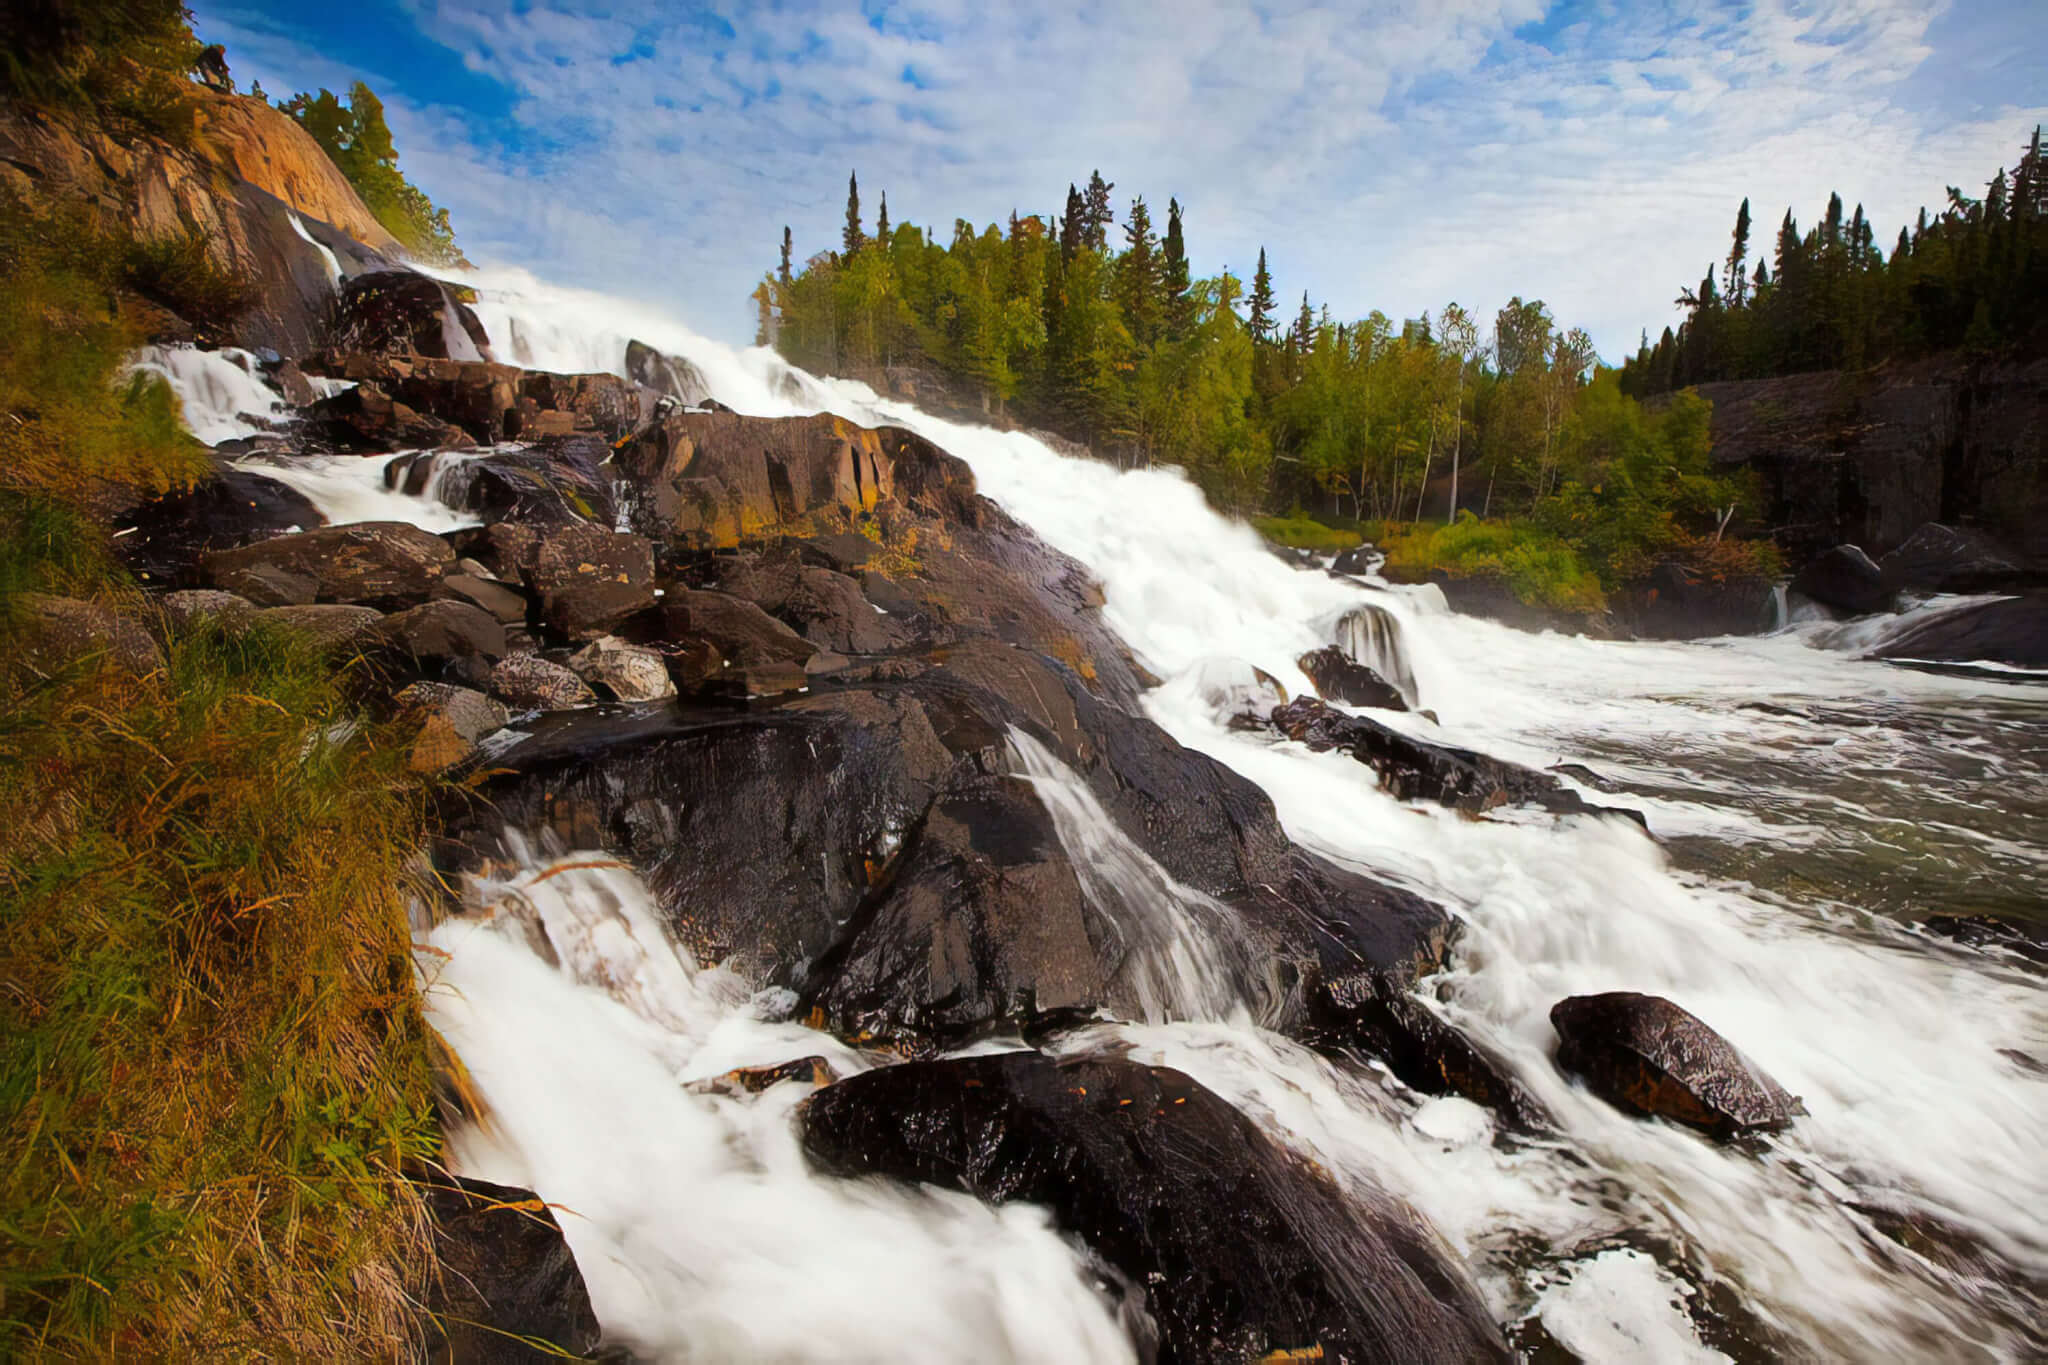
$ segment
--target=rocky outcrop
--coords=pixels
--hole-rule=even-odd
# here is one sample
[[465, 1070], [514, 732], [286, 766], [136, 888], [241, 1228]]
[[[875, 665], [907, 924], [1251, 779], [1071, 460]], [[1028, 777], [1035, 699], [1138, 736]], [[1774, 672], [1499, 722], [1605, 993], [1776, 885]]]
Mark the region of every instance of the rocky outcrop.
[[2029, 573], [2020, 562], [2020, 557], [1979, 532], [1932, 522], [1921, 525], [1879, 563], [1885, 585], [1892, 589], [1924, 593], [1965, 593], [2012, 590], [2030, 585], [2048, 586], [2048, 571]]
[[582, 1277], [550, 1207], [532, 1191], [439, 1172], [415, 1182], [423, 1192], [432, 1225], [435, 1268], [426, 1302], [432, 1359], [505, 1365], [584, 1357], [596, 1350], [602, 1335]]
[[664, 397], [686, 406], [695, 406], [711, 396], [710, 386], [700, 370], [688, 360], [667, 355], [637, 340], [629, 340], [625, 357], [625, 371], [630, 379]]
[[1371, 668], [1355, 660], [1335, 645], [1326, 647], [1300, 656], [1296, 663], [1315, 686], [1319, 696], [1324, 699], [1363, 707], [1405, 711], [1408, 707], [1400, 691]]
[[1617, 631], [1639, 639], [1684, 640], [1759, 633], [1773, 625], [1775, 580], [1760, 573], [1724, 570], [1675, 553], [1660, 556], [1643, 576], [1626, 583], [1610, 596], [1611, 620]]
[[1891, 638], [1872, 650], [1871, 657], [1893, 660], [1951, 663], [1990, 662], [2032, 669], [2048, 669], [2048, 592], [2038, 592], [1976, 604], [1941, 612]]
[[822, 1169], [841, 1176], [882, 1176], [963, 1190], [990, 1202], [1029, 1201], [1049, 1208], [1057, 1222], [1143, 1291], [1157, 1340], [1148, 1356], [1163, 1362], [1268, 1359], [1440, 1362], [1506, 1361], [1512, 1358], [1462, 1269], [1414, 1212], [1385, 1192], [1366, 1187], [1341, 1193], [1327, 1175], [1280, 1147], [1220, 1097], [1179, 1071], [1103, 1057], [1057, 1061], [1034, 1052], [890, 1066], [840, 1081], [805, 1100], [800, 1126], [805, 1153]]
[[490, 341], [480, 321], [448, 284], [408, 269], [365, 273], [349, 279], [341, 286], [329, 338], [329, 345], [342, 352], [388, 353], [460, 361], [488, 361], [491, 357]]
[[230, 549], [282, 534], [318, 528], [325, 520], [308, 498], [283, 483], [251, 471], [219, 465], [211, 478], [186, 489], [143, 502], [116, 520], [115, 550], [123, 563], [144, 583], [173, 584], [188, 578], [200, 557], [210, 551]]
[[1555, 1005], [1549, 1015], [1560, 1039], [1558, 1064], [1618, 1108], [1648, 1116], [1668, 1118], [1722, 1137], [1783, 1128], [1805, 1111], [1802, 1105], [1702, 1021], [1667, 999], [1633, 992], [1615, 992], [1570, 998]]
[[298, 356], [320, 342], [337, 275], [389, 267], [397, 246], [310, 135], [265, 101], [215, 93], [194, 85], [184, 91], [197, 107], [198, 134], [187, 147], [113, 128], [80, 111], [10, 104], [0, 112], [0, 186], [39, 202], [81, 206], [104, 224], [156, 242], [201, 233], [216, 267], [251, 288], [252, 305], [227, 327], [214, 318], [184, 319], [185, 326], [214, 339]]
[[37, 670], [48, 674], [90, 660], [104, 660], [125, 671], [144, 675], [163, 666], [163, 656], [151, 634], [140, 624], [99, 603], [35, 592], [16, 593], [10, 604], [13, 618], [5, 622], [14, 648]]
[[[306, 415], [313, 434], [345, 449], [386, 450], [407, 446], [442, 447], [595, 435], [609, 442], [637, 429], [653, 410], [654, 394], [609, 374], [561, 375], [486, 362], [350, 351], [319, 351], [302, 361], [308, 373], [353, 381], [355, 388], [313, 405]], [[540, 461], [495, 455], [489, 467], [550, 468], [545, 452]], [[570, 486], [585, 488], [581, 480], [571, 477]]]
[[1774, 536], [1795, 564], [1839, 543], [1857, 544], [1879, 557], [1903, 543], [1930, 515], [1946, 525], [1980, 529], [2037, 562], [2048, 554], [2048, 359], [1978, 359], [1951, 354], [1860, 372], [1828, 372], [1701, 385], [1698, 392], [1713, 403], [1713, 462], [1722, 468], [1745, 466], [1756, 471], [1765, 487]]
[[407, 764], [414, 772], [440, 772], [468, 758], [482, 739], [504, 726], [509, 718], [504, 706], [471, 689], [443, 683], [419, 682], [403, 688], [394, 699], [398, 717], [415, 729]]
[[1839, 545], [1815, 557], [1791, 581], [1789, 590], [1814, 601], [1854, 616], [1889, 611], [1895, 606], [1896, 590], [1887, 583], [1885, 573], [1857, 545]]
[[236, 593], [261, 606], [280, 606], [319, 602], [373, 605], [403, 605], [426, 598], [452, 565], [455, 555], [444, 539], [405, 523], [365, 522], [274, 537], [235, 549], [210, 552], [201, 557], [201, 570], [212, 586]]

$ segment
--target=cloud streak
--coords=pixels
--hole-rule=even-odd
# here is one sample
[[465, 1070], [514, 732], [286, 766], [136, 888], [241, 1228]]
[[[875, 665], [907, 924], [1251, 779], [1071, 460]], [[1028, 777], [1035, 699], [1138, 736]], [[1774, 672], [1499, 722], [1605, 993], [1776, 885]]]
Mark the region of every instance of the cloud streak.
[[[469, 253], [670, 308], [711, 334], [746, 339], [749, 293], [791, 223], [801, 251], [836, 242], [848, 167], [859, 168], [869, 214], [884, 189], [894, 217], [948, 232], [956, 213], [979, 224], [1060, 206], [1067, 184], [1099, 166], [1118, 192], [1184, 202], [1197, 267], [1245, 270], [1266, 245], [1283, 298], [1308, 290], [1339, 316], [1412, 315], [1454, 297], [1488, 312], [1513, 293], [1546, 298], [1559, 319], [1588, 326], [1610, 358], [1671, 319], [1672, 293], [1723, 254], [1737, 201], [1752, 197], [1762, 243], [1786, 203], [1810, 221], [1832, 187], [1868, 207], [1884, 239], [1951, 180], [1977, 180], [2013, 158], [2022, 129], [2047, 116], [2028, 66], [1989, 66], [1975, 28], [1930, 0], [1849, 0], [1828, 4], [1544, 4], [1537, 0], [1401, 0], [1345, 7], [1093, 4], [1008, 7], [929, 0], [906, 5], [615, 4], [595, 13], [560, 1], [404, 0], [395, 35], [503, 88], [488, 113], [425, 66], [325, 55], [320, 24], [201, 3], [201, 29], [275, 92], [363, 76], [384, 95], [407, 168], [452, 214]], [[1967, 58], [1943, 65], [1943, 31]]]

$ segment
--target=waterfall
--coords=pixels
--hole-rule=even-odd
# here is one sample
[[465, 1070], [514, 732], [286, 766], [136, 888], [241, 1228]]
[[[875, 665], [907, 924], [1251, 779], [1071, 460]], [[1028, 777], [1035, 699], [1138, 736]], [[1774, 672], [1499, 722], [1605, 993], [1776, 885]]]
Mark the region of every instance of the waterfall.
[[[1950, 945], [1911, 927], [1932, 908], [2038, 915], [2048, 870], [2048, 690], [2024, 680], [1908, 672], [1857, 656], [1912, 615], [1838, 626], [1788, 613], [1774, 635], [1692, 644], [1539, 636], [1444, 611], [1440, 590], [1354, 582], [1284, 564], [1173, 469], [1123, 470], [1059, 454], [1032, 436], [940, 420], [856, 384], [805, 376], [767, 350], [722, 347], [638, 305], [486, 271], [466, 277], [491, 337], [537, 367], [621, 372], [631, 338], [691, 363], [723, 404], [764, 417], [821, 411], [914, 429], [971, 464], [981, 490], [1103, 584], [1102, 620], [1163, 684], [1144, 695], [1150, 719], [1263, 787], [1296, 842], [1419, 890], [1464, 921], [1455, 961], [1418, 998], [1497, 1057], [1556, 1118], [1557, 1132], [1533, 1143], [1497, 1133], [1488, 1112], [1316, 1056], [1226, 1008], [1232, 958], [1210, 909], [1120, 847], [1080, 783], [1015, 745], [1099, 911], [1128, 933], [1156, 1010], [1111, 1030], [1136, 1058], [1184, 1068], [1338, 1177], [1367, 1173], [1416, 1204], [1466, 1256], [1502, 1321], [1530, 1317], [1588, 1359], [1713, 1359], [1692, 1320], [1712, 1297], [1817, 1359], [2014, 1359], [2037, 1352], [2039, 1287], [2048, 1280], [2048, 1175], [2038, 1136], [2048, 1094], [2048, 993], [2018, 960]], [[434, 929], [428, 1007], [485, 1092], [491, 1117], [455, 1138], [457, 1169], [535, 1188], [558, 1205], [608, 1330], [653, 1357], [888, 1358], [1114, 1359], [1127, 1349], [1071, 1252], [1032, 1214], [903, 1191], [821, 1185], [804, 1174], [787, 1127], [791, 1085], [752, 1100], [699, 1095], [691, 1086], [730, 1067], [822, 1052], [843, 1068], [866, 1063], [683, 955], [648, 925], [642, 892], [625, 869], [557, 872], [539, 858], [473, 898], [501, 910]], [[1516, 814], [1480, 820], [1394, 801], [1358, 763], [1230, 723], [1274, 685], [1310, 691], [1294, 662], [1342, 624], [1345, 648], [1427, 702], [1442, 724], [1386, 712], [1381, 722], [1536, 767], [1579, 763], [1615, 781], [1665, 842], [1621, 822]], [[1663, 993], [1700, 1016], [1804, 1101], [1809, 1112], [1785, 1134], [1739, 1149], [1618, 1113], [1558, 1072], [1547, 1010], [1563, 996], [1613, 988]], [[336, 497], [395, 496], [364, 461], [292, 473], [301, 489], [331, 474]], [[433, 520], [454, 513], [418, 499], [379, 509]]]
[[1399, 691], [1410, 709], [1421, 709], [1422, 703], [1403, 645], [1400, 624], [1385, 608], [1366, 604], [1349, 612], [1338, 622], [1336, 642], [1351, 659], [1372, 669], [1380, 678]]

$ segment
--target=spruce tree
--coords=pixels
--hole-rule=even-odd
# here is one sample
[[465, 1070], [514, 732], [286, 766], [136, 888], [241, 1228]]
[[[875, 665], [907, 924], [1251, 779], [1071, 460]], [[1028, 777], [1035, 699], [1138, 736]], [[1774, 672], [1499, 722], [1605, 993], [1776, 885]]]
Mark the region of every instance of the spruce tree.
[[1312, 349], [1316, 326], [1307, 291], [1304, 291], [1299, 311], [1292, 330], [1291, 339], [1299, 353], [1305, 354]]
[[1163, 325], [1163, 281], [1158, 241], [1152, 230], [1147, 206], [1141, 196], [1133, 200], [1123, 231], [1127, 246], [1117, 265], [1116, 296], [1125, 324], [1133, 339], [1142, 346], [1150, 346], [1158, 339]]
[[850, 173], [842, 241], [844, 255], [849, 260], [859, 252], [866, 240], [861, 222], [857, 174]]
[[1176, 199], [1170, 198], [1168, 225], [1163, 247], [1162, 282], [1165, 299], [1165, 331], [1169, 337], [1178, 340], [1189, 334], [1193, 328], [1194, 302], [1191, 291], [1192, 283], [1183, 235], [1182, 210]]
[[1070, 262], [1083, 244], [1086, 231], [1086, 212], [1082, 198], [1076, 187], [1070, 183], [1065, 209], [1061, 219], [1059, 236], [1060, 252], [1063, 262]]
[[790, 227], [785, 225], [782, 240], [778, 273], [778, 281], [785, 290], [792, 285], [792, 236]]
[[1114, 186], [1113, 182], [1105, 182], [1097, 170], [1092, 172], [1084, 198], [1083, 233], [1082, 243], [1090, 249], [1100, 251], [1106, 249], [1106, 229], [1113, 221], [1113, 213], [1110, 202], [1110, 193]]
[[886, 192], [885, 190], [880, 197], [876, 235], [877, 244], [886, 252], [890, 246], [890, 232]]
[[1268, 340], [1274, 324], [1273, 310], [1275, 302], [1265, 248], [1261, 247], [1253, 288], [1249, 299], [1250, 313], [1247, 326], [1254, 339], [1262, 341]]
[[1747, 284], [1745, 277], [1745, 266], [1751, 222], [1750, 201], [1745, 197], [1740, 206], [1732, 236], [1733, 244], [1725, 266], [1724, 291], [1731, 306], [1740, 307], [1746, 302]]

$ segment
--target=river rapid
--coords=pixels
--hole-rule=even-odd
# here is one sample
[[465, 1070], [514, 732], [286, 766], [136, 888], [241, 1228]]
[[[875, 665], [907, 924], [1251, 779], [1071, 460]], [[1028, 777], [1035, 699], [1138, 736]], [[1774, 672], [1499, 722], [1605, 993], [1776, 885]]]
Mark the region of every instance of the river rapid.
[[[803, 375], [766, 350], [725, 348], [639, 306], [490, 271], [463, 277], [501, 360], [538, 369], [622, 372], [629, 337], [691, 361], [716, 399], [745, 414], [826, 412], [913, 428], [971, 464], [982, 491], [1101, 580], [1106, 621], [1160, 683], [1143, 703], [1162, 728], [1259, 784], [1297, 842], [1443, 903], [1464, 923], [1453, 966], [1418, 988], [1427, 1004], [1506, 1063], [1555, 1121], [1540, 1139], [1503, 1133], [1476, 1104], [1415, 1094], [1370, 1061], [1333, 1062], [1257, 1026], [1248, 1002], [1216, 1001], [1208, 980], [1162, 981], [1150, 1021], [1103, 1021], [1053, 1045], [1069, 1051], [1112, 1048], [1189, 1071], [1341, 1180], [1383, 1184], [1412, 1200], [1465, 1259], [1511, 1339], [1591, 1360], [2017, 1360], [2048, 1353], [2043, 1304], [2048, 1280], [2048, 1002], [2039, 968], [2003, 951], [1965, 947], [1914, 926], [1935, 911], [2048, 918], [2048, 676], [1914, 670], [1858, 657], [1907, 618], [1795, 622], [1769, 635], [1661, 645], [1530, 634], [1448, 611], [1440, 593], [1283, 562], [1172, 470], [1130, 471], [1061, 455], [1032, 437], [943, 421], [855, 384]], [[879, 1063], [787, 1018], [790, 1002], [690, 956], [665, 933], [637, 876], [596, 851], [534, 851], [517, 873], [464, 888], [474, 913], [423, 930], [419, 962], [430, 1018], [462, 1059], [490, 1116], [450, 1135], [456, 1170], [534, 1189], [555, 1206], [611, 1342], [656, 1360], [1128, 1360], [1125, 1296], [1034, 1208], [988, 1209], [959, 1195], [824, 1179], [806, 1170], [789, 1121], [800, 1087], [731, 1094], [702, 1084], [730, 1069], [822, 1053], [843, 1073]], [[1497, 811], [1483, 819], [1393, 800], [1350, 758], [1228, 728], [1212, 682], [1244, 661], [1311, 692], [1294, 659], [1342, 636], [1345, 614], [1371, 603], [1394, 618], [1395, 639], [1376, 642], [1433, 715], [1374, 713], [1387, 724], [1566, 775], [1594, 800], [1643, 811], [1650, 833], [1622, 818]], [[1731, 1146], [1616, 1111], [1558, 1072], [1548, 1009], [1564, 996], [1613, 989], [1664, 994], [1700, 1016], [1804, 1102], [1808, 1113], [1781, 1135]], [[1018, 753], [1096, 896], [1158, 895], [1157, 875], [1090, 830], [1088, 804], [1042, 758]], [[400, 516], [440, 530], [460, 522], [449, 507], [381, 490], [381, 467], [341, 459], [280, 471], [336, 521]], [[149, 358], [178, 388], [194, 431], [221, 440], [264, 398], [227, 360], [184, 353]]]

